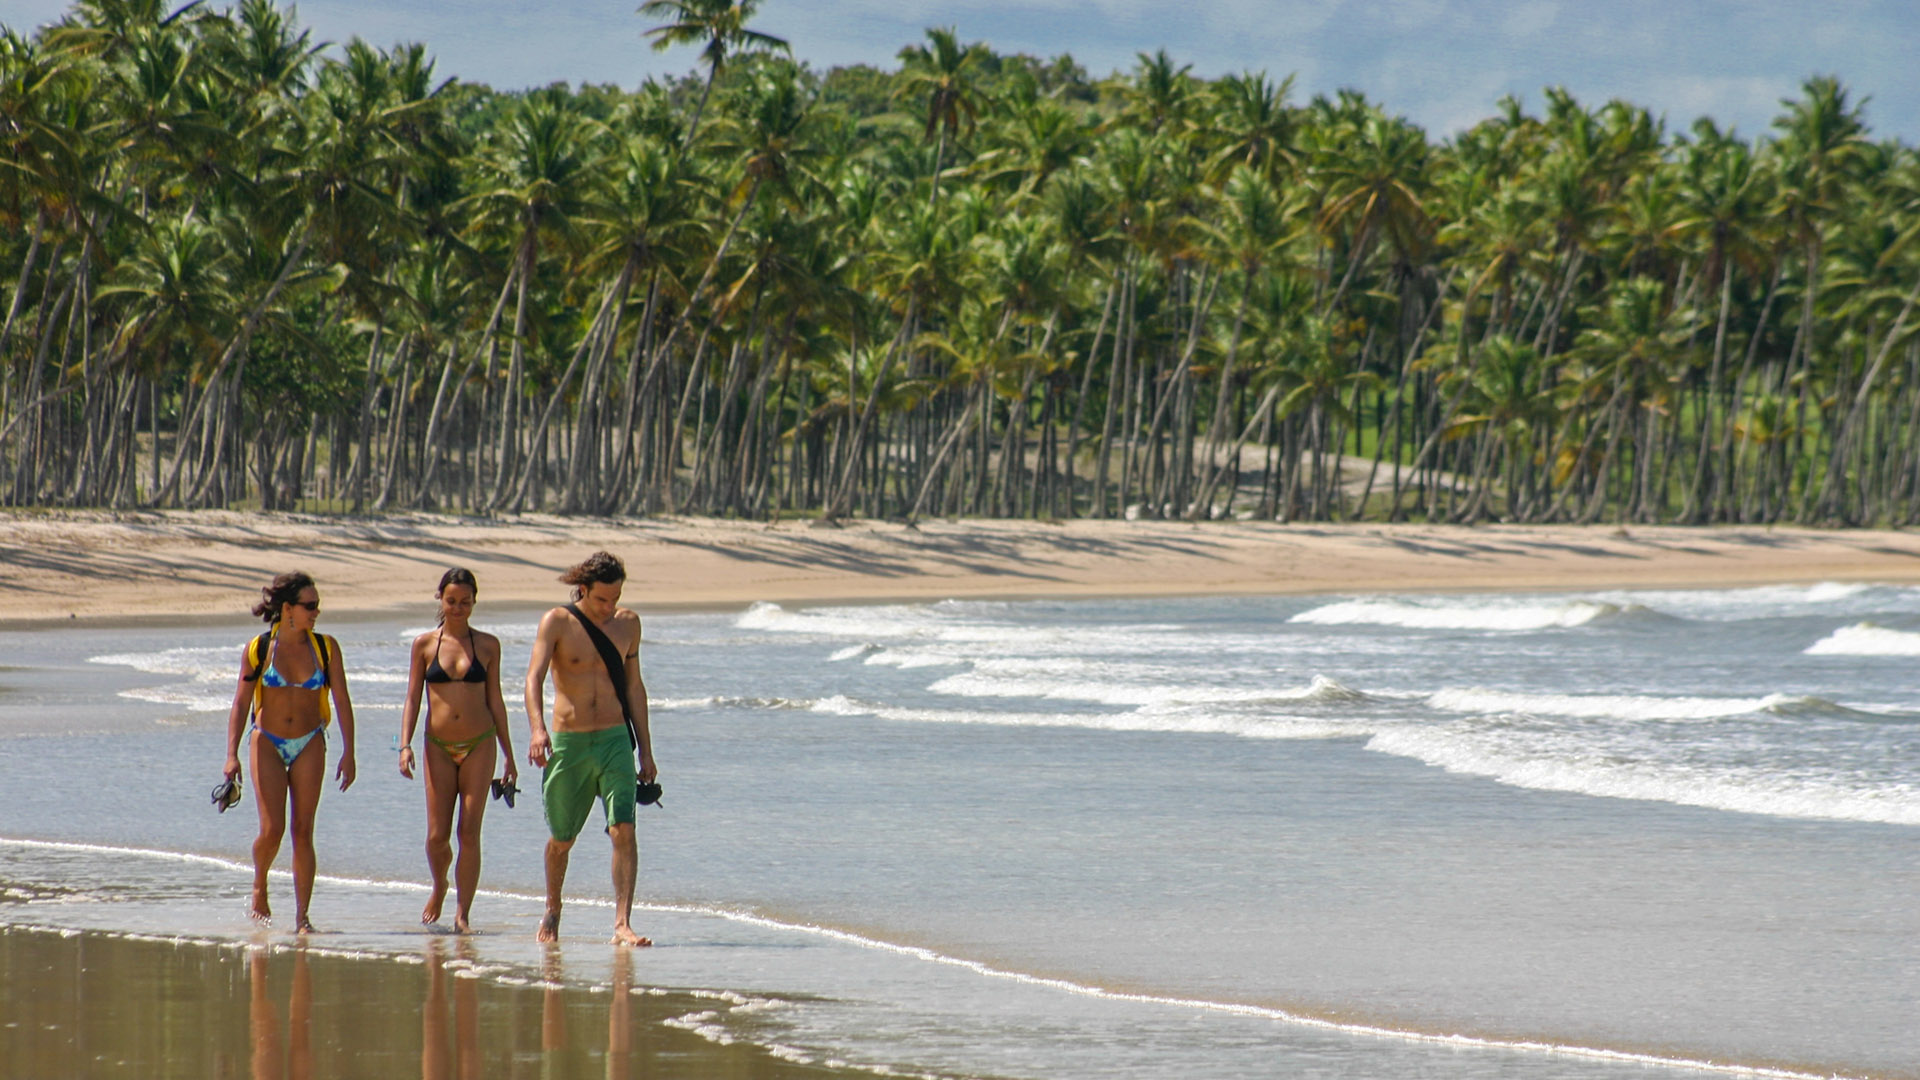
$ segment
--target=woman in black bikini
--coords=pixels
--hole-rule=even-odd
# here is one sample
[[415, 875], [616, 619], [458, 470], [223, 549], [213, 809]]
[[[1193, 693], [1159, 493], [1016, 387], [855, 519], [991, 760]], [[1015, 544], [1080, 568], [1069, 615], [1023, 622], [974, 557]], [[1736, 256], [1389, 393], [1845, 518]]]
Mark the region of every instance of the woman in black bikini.
[[428, 713], [423, 752], [428, 822], [426, 852], [432, 877], [432, 893], [422, 913], [423, 925], [439, 921], [448, 885], [448, 867], [454, 863], [452, 845], [455, 805], [459, 803], [456, 931], [466, 932], [481, 865], [480, 833], [497, 755], [504, 762], [503, 781], [511, 787], [518, 778], [499, 678], [501, 646], [497, 636], [473, 630], [469, 622], [477, 594], [477, 583], [471, 571], [455, 567], [444, 574], [436, 593], [440, 608], [440, 627], [416, 638], [411, 647], [409, 687], [403, 712], [399, 769], [410, 780], [418, 764], [412, 743], [424, 694]]

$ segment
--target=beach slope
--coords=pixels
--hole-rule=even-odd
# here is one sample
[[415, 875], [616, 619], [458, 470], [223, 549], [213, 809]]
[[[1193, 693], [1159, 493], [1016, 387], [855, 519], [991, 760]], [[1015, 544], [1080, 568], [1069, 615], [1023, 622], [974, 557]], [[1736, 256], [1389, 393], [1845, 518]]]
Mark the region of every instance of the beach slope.
[[730, 608], [764, 600], [785, 603], [1135, 595], [1191, 595], [1736, 586], [1819, 581], [1920, 582], [1920, 533], [1735, 527], [1277, 525], [1268, 523], [930, 521], [917, 526], [860, 522], [835, 527], [800, 521], [771, 524], [693, 519], [578, 519], [531, 515], [489, 521], [430, 515], [345, 517], [207, 511], [131, 513], [78, 512], [0, 515], [0, 624], [17, 626], [72, 618], [113, 620], [241, 613], [271, 574], [298, 567], [318, 578], [328, 611], [379, 611], [426, 602], [445, 567], [462, 564], [475, 571], [489, 602], [540, 603], [562, 596], [555, 575], [596, 548], [622, 555], [631, 572], [628, 602], [644, 607]]

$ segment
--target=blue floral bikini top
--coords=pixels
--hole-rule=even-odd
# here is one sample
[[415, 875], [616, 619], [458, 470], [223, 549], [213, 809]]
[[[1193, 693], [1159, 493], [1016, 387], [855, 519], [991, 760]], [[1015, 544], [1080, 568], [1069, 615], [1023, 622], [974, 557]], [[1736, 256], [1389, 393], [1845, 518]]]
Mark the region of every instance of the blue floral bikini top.
[[326, 686], [326, 675], [324, 666], [320, 667], [306, 680], [297, 684], [288, 682], [278, 671], [271, 659], [261, 675], [261, 681], [264, 686], [272, 688], [292, 688], [306, 690], [316, 690]]

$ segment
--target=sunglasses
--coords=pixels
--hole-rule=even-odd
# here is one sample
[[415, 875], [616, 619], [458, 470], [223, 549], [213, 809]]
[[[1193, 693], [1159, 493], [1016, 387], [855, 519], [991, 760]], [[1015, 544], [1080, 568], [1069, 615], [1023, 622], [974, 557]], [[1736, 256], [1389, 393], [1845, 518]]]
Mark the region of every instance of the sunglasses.
[[320, 601], [293, 601], [292, 605], [298, 607], [302, 607], [306, 609], [310, 612], [317, 615], [320, 611]]

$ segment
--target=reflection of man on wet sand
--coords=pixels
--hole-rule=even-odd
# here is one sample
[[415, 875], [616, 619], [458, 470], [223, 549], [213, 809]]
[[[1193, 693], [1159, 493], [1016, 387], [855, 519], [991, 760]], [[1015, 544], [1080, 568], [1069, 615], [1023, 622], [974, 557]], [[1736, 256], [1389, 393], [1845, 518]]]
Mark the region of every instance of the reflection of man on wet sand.
[[[637, 659], [642, 627], [635, 613], [618, 607], [626, 575], [620, 559], [600, 551], [562, 575], [561, 581], [572, 586], [573, 604], [552, 609], [541, 619], [529, 664], [525, 700], [531, 731], [528, 760], [543, 768], [542, 793], [550, 834], [545, 857], [547, 904], [537, 937], [542, 941], [558, 940], [564, 880], [571, 848], [596, 802], [602, 803], [613, 847], [612, 873], [615, 896], [614, 943], [644, 946], [652, 943], [630, 929], [630, 916], [637, 872], [635, 748], [639, 756], [637, 778], [650, 782], [656, 773], [648, 727], [647, 698]], [[616, 687], [595, 637], [596, 632], [617, 659], [625, 686]], [[550, 670], [554, 685], [553, 729], [550, 735], [543, 713], [544, 684]]]
[[[612, 958], [605, 1068], [608, 1078], [647, 1074], [650, 1070], [644, 1067], [656, 1059], [649, 1056], [642, 1061], [642, 1068], [637, 1074], [633, 1066], [632, 1014], [633, 1010], [631, 952], [617, 949]], [[566, 993], [563, 987], [564, 977], [557, 952], [548, 950], [542, 964], [542, 980], [545, 986], [542, 1011], [541, 1048], [553, 1066], [565, 1061], [560, 1055], [567, 1050]]]

